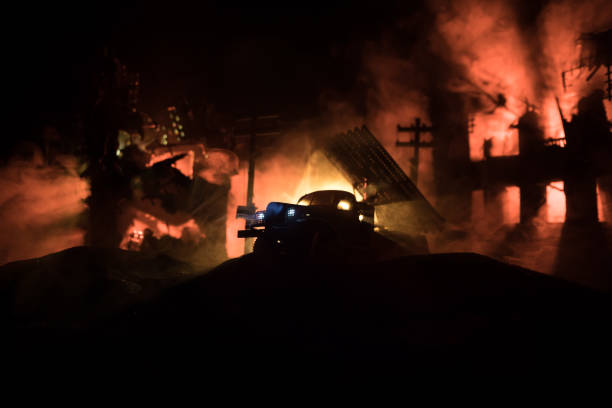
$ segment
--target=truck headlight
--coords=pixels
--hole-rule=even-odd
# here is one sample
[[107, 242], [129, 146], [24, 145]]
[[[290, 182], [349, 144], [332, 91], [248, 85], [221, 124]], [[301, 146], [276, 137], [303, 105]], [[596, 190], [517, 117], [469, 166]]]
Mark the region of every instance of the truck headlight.
[[287, 212], [287, 216], [291, 217], [295, 216], [296, 211], [295, 208], [289, 208]]
[[349, 211], [351, 208], [351, 204], [349, 201], [345, 200], [340, 200], [337, 205], [337, 208], [340, 210]]

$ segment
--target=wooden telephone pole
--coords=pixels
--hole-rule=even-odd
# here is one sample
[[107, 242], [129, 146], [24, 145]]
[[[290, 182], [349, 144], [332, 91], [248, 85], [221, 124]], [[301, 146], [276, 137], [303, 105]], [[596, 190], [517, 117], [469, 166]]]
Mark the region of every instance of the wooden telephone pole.
[[[421, 134], [427, 132], [432, 133], [433, 128], [422, 123], [420, 118], [416, 117], [414, 124], [407, 127], [403, 127], [398, 124], [397, 127], [397, 133], [396, 146], [403, 147], [414, 147], [414, 156], [411, 162], [411, 172], [410, 176], [415, 185], [417, 184], [418, 180], [419, 152], [422, 147], [433, 147], [433, 142], [427, 142], [421, 141]], [[399, 141], [399, 134], [404, 132], [409, 132], [414, 134], [413, 140], [408, 141]]]
[[[254, 189], [255, 163], [259, 148], [256, 142], [264, 138], [273, 136], [278, 137], [281, 133], [279, 119], [279, 115], [268, 115], [241, 119], [237, 120], [244, 125], [242, 131], [235, 132], [235, 137], [248, 137], [248, 175], [246, 201], [246, 206], [239, 206], [237, 217], [242, 218], [248, 215], [254, 215], [256, 211], [254, 200]], [[245, 254], [251, 251], [253, 243], [252, 237], [245, 239]]]

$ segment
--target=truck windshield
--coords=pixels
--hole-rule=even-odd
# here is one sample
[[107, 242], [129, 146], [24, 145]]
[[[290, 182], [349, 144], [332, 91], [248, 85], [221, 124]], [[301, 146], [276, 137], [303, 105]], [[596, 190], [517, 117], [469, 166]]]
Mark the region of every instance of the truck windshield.
[[314, 194], [310, 197], [311, 199], [310, 205], [319, 205], [332, 206], [334, 203], [334, 192], [332, 191], [324, 191], [320, 192], [316, 193], [318, 194]]
[[297, 204], [307, 206], [311, 205], [324, 206], [331, 206], [336, 207], [339, 201], [345, 200], [352, 204], [351, 205], [355, 203], [355, 198], [351, 193], [340, 191], [328, 190], [330, 191], [319, 191], [308, 194], [300, 198]]

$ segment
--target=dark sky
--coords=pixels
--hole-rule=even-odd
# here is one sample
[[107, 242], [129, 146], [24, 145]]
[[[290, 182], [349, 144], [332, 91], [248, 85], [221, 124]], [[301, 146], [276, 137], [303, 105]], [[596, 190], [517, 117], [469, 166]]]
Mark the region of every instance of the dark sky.
[[276, 113], [295, 118], [312, 116], [318, 112], [320, 96], [324, 94], [351, 95], [357, 88], [364, 41], [377, 41], [382, 30], [396, 19], [398, 12], [409, 13], [412, 7], [403, 2], [359, 4], [355, 2], [304, 3], [300, 6], [225, 7], [202, 2], [193, 4], [169, 1], [164, 3], [125, 3], [118, 5], [108, 3], [74, 5], [18, 6], [5, 15], [13, 20], [5, 29], [5, 60], [9, 62], [9, 92], [14, 91], [13, 101], [22, 116], [53, 119], [72, 111], [80, 104], [89, 62], [107, 46], [132, 71], [140, 72], [142, 77], [142, 102], [140, 108], [152, 114], [185, 97], [193, 104], [214, 103], [220, 111], [237, 115]]
[[[102, 54], [105, 45], [132, 71], [140, 72], [142, 80], [140, 109], [154, 117], [169, 105], [178, 104], [184, 97], [196, 108], [212, 102], [218, 111], [236, 116], [277, 113], [288, 119], [308, 118], [320, 113], [325, 100], [331, 95], [359, 106], [368, 84], [360, 80], [364, 43], [378, 44], [383, 32], [387, 33], [399, 21], [411, 21], [411, 28], [403, 28], [397, 45], [410, 50], [409, 42], [428, 30], [428, 21], [421, 13], [424, 1], [394, 1], [371, 1], [301, 2], [297, 5], [227, 6], [228, 2], [99, 2], [81, 2], [76, 5], [9, 3], [3, 11], [2, 38], [7, 100], [13, 107], [16, 131], [4, 133], [2, 137], [18, 138], [36, 131], [42, 123], [64, 120], [83, 105], [83, 94], [90, 78], [93, 58]], [[537, 10], [522, 9], [526, 16], [537, 15]], [[521, 4], [541, 3], [546, 0], [532, 2], [525, 0]]]

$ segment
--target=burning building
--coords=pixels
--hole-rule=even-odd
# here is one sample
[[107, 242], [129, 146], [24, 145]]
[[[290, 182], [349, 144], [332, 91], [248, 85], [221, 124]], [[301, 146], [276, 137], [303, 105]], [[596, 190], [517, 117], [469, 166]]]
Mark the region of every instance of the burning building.
[[[365, 114], [331, 112], [338, 117], [336, 125], [345, 129], [354, 124], [367, 122], [382, 145], [446, 221], [447, 226], [440, 234], [429, 234], [433, 251], [476, 251], [540, 271], [590, 283], [580, 277], [579, 254], [570, 262], [564, 261], [572, 250], [567, 241], [568, 234], [581, 243], [584, 258], [598, 259], [592, 267], [605, 276], [610, 265], [610, 245], [609, 164], [610, 160], [609, 41], [610, 16], [601, 1], [582, 5], [571, 1], [542, 5], [540, 9], [526, 13], [518, 5], [502, 2], [462, 1], [455, 6], [440, 2], [432, 2], [427, 12], [394, 30], [375, 47], [366, 50], [364, 58], [369, 90]], [[284, 190], [256, 186], [274, 183], [280, 176], [272, 162], [284, 163], [284, 159], [279, 155], [270, 157], [267, 171], [262, 167], [254, 190], [259, 208], [274, 200], [291, 201], [299, 196], [291, 185]], [[330, 168], [328, 180], [310, 184], [313, 190], [341, 184], [352, 192], [354, 181]], [[315, 174], [303, 169], [291, 175], [297, 184]], [[324, 139], [338, 132], [318, 130], [314, 139]], [[309, 163], [314, 154], [308, 143], [308, 158], [298, 157], [302, 162]], [[604, 276], [594, 285], [607, 286], [610, 279]], [[572, 12], [580, 24], [572, 24], [567, 18]], [[407, 38], [411, 39], [410, 48], [400, 42]], [[294, 169], [291, 163], [285, 163], [283, 169]], [[317, 159], [318, 165], [325, 168], [330, 166]]]
[[129, 219], [129, 224], [121, 244], [121, 248], [146, 251], [163, 252], [200, 265], [214, 265], [226, 259], [225, 242], [226, 211], [229, 187], [229, 178], [238, 162], [231, 152], [220, 149], [206, 149], [202, 144], [182, 143], [150, 148], [149, 161], [135, 173], [131, 181], [132, 194], [130, 199], [123, 204], [123, 212]]
[[187, 105], [167, 107], [167, 115], [155, 120], [138, 110], [139, 74], [129, 74], [126, 67], [117, 59], [106, 56], [102, 64], [93, 68], [99, 74], [93, 84], [98, 96], [85, 117], [84, 139], [87, 147], [87, 169], [83, 176], [89, 181], [91, 193], [88, 199], [88, 217], [86, 243], [91, 246], [112, 247], [165, 254], [203, 266], [215, 265], [227, 258], [225, 247], [225, 219], [229, 187], [229, 178], [237, 169], [237, 158], [231, 151], [220, 148], [213, 148], [207, 144], [205, 134], [197, 134], [193, 113]]
[[[8, 345], [23, 367], [23, 355], [43, 356], [63, 345], [80, 362], [95, 350], [108, 350], [122, 363], [141, 359], [146, 367], [166, 351], [170, 361], [198, 359], [268, 364], [274, 355], [284, 362], [296, 352], [310, 363], [323, 354], [327, 361], [390, 362], [445, 361], [459, 355], [523, 367], [545, 355], [554, 360], [596, 361], [610, 349], [606, 315], [610, 297], [534, 270], [609, 291], [612, 266], [612, 162], [610, 56], [612, 13], [607, 0], [457, 0], [428, 0], [375, 7], [349, 19], [345, 7], [299, 12], [259, 7], [196, 13], [181, 7], [94, 8], [101, 25], [65, 14], [83, 26], [57, 38], [58, 21], [43, 12], [47, 24], [31, 44], [50, 48], [47, 64], [21, 43], [20, 63], [29, 56], [39, 81], [13, 81], [32, 91], [34, 109], [47, 93], [47, 117], [59, 117], [54, 105], [63, 97], [71, 100], [57, 124], [45, 123], [38, 148], [21, 147], [0, 171], [0, 218], [4, 219], [0, 262], [50, 255], [2, 266], [1, 288]], [[274, 201], [267, 226], [298, 225], [295, 244], [307, 251], [269, 252], [285, 238], [271, 234], [251, 257], [237, 236], [245, 221], [235, 218], [238, 207], [249, 215]], [[55, 50], [90, 24], [98, 37], [109, 33], [139, 76], [108, 54], [84, 66], [81, 53], [66, 65]], [[342, 213], [355, 244], [338, 247], [332, 227]], [[427, 255], [409, 256], [400, 243], [423, 243]], [[313, 229], [309, 221], [326, 221], [307, 207], [331, 213], [326, 229]], [[66, 55], [104, 42], [78, 38]], [[54, 81], [68, 64], [67, 81]], [[193, 276], [234, 256], [204, 276]], [[214, 114], [213, 101], [225, 117]]]
[[[398, 39], [411, 30], [406, 24], [388, 42], [388, 49], [371, 51], [369, 68], [379, 88], [377, 102], [384, 107], [373, 110], [370, 120], [385, 146], [427, 194], [434, 206], [458, 234], [441, 234], [432, 240], [435, 251], [477, 251], [548, 273], [552, 273], [598, 286], [609, 287], [610, 251], [609, 169], [610, 155], [609, 52], [610, 15], [601, 3], [580, 4], [572, 2], [550, 3], [534, 14], [522, 14], [520, 5], [498, 2], [463, 1], [456, 6], [434, 2], [431, 8], [432, 14], [422, 16], [425, 23], [416, 25], [425, 41], [402, 54]], [[601, 276], [582, 279], [579, 272], [581, 259], [596, 258], [591, 265]], [[563, 14], [571, 10], [576, 17], [573, 25]], [[576, 244], [574, 249], [567, 243], [570, 235]], [[587, 29], [599, 31], [584, 34]]]
[[[342, 77], [349, 67], [356, 70], [350, 92], [317, 91], [316, 102], [323, 106], [315, 116], [300, 112], [295, 120], [275, 136], [265, 136], [269, 129], [251, 129], [253, 122], [233, 119], [246, 116], [255, 118], [272, 111], [264, 102], [273, 99], [257, 88], [254, 105], [245, 110], [232, 107], [241, 101], [228, 90], [233, 81], [217, 86], [209, 84], [210, 99], [197, 108], [187, 102], [189, 91], [165, 88], [158, 93], [173, 93], [172, 103], [149, 98], [148, 111], [164, 107], [158, 115], [145, 115], [142, 100], [148, 95], [140, 86], [147, 74], [139, 75], [108, 53], [90, 66], [87, 91], [79, 113], [79, 139], [83, 148], [70, 152], [88, 162], [84, 178], [89, 184], [85, 244], [136, 250], [155, 247], [178, 253], [208, 241], [219, 259], [244, 253], [241, 242], [237, 247], [235, 211], [239, 205], [263, 207], [272, 200], [292, 201], [314, 190], [328, 188], [354, 191], [361, 184], [391, 183], [384, 178], [374, 181], [378, 167], [388, 162], [354, 162], [350, 171], [336, 159], [351, 152], [351, 141], [338, 150], [335, 160], [324, 147], [340, 134], [357, 139], [366, 129], [346, 130], [365, 123], [397, 168], [387, 175], [396, 183], [405, 177], [414, 187], [403, 204], [396, 200], [378, 204], [378, 221], [411, 232], [421, 220], [445, 219], [441, 232], [426, 228], [432, 251], [477, 251], [549, 273], [555, 272], [562, 232], [568, 225], [598, 225], [605, 230], [612, 217], [610, 171], [610, 15], [603, 2], [595, 0], [583, 5], [575, 1], [539, 2], [530, 9], [525, 2], [466, 0], [455, 2], [435, 0], [396, 16], [374, 36], [361, 25], [356, 31], [367, 33], [333, 55], [350, 54], [352, 64], [339, 64]], [[244, 70], [231, 60], [207, 71], [202, 82], [221, 80], [217, 71], [237, 70], [244, 80]], [[298, 84], [305, 73], [291, 77], [293, 102], [306, 98]], [[50, 130], [45, 137], [45, 151], [52, 151], [60, 138]], [[217, 120], [211, 100], [219, 104], [231, 119]], [[265, 81], [240, 80], [238, 88]], [[251, 149], [250, 135], [257, 134], [257, 149]], [[251, 51], [231, 48], [236, 58]], [[224, 39], [218, 55], [226, 54]], [[181, 64], [174, 59], [167, 64]]]

